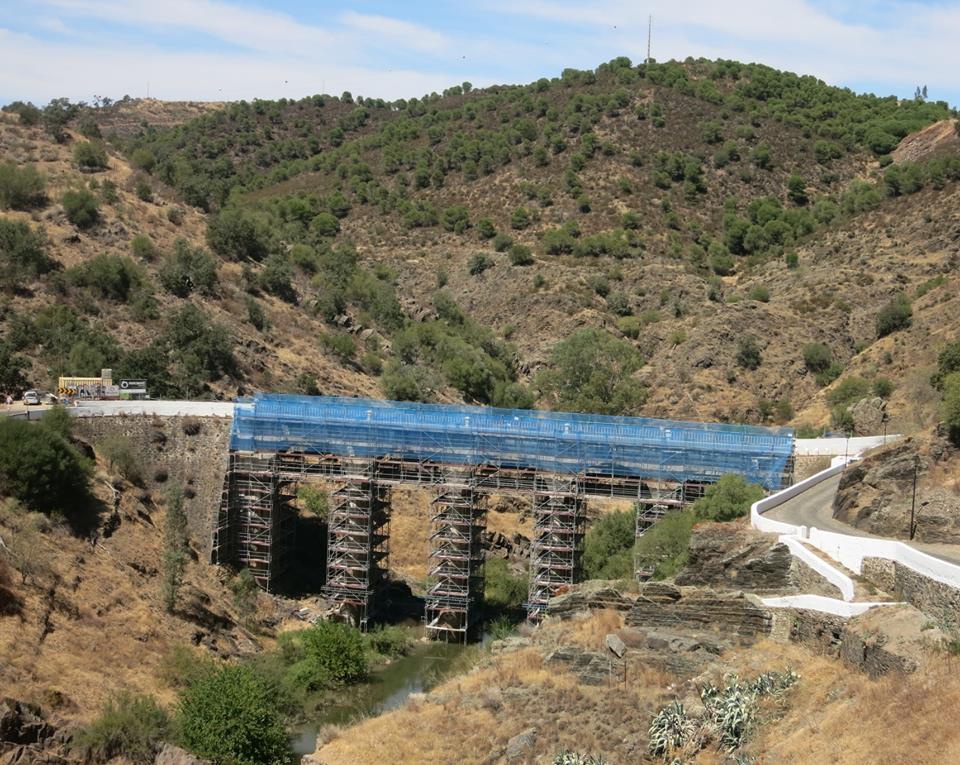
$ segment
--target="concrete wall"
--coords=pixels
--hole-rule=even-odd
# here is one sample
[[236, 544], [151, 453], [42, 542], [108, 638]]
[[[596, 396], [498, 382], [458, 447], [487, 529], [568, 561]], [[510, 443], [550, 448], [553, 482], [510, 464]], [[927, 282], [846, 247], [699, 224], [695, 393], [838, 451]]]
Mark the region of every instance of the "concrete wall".
[[95, 446], [106, 438], [119, 436], [128, 439], [131, 449], [141, 463], [146, 485], [159, 501], [167, 486], [175, 482], [181, 485], [187, 495], [185, 503], [191, 540], [202, 556], [208, 559], [212, 543], [212, 534], [219, 504], [227, 465], [231, 419], [219, 417], [201, 417], [121, 415], [79, 418], [75, 425], [76, 436]]

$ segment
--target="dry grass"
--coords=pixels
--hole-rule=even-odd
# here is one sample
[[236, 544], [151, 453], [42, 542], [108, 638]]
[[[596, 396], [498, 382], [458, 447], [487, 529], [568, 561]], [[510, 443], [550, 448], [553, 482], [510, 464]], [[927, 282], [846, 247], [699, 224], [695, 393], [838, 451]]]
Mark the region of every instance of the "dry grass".
[[431, 496], [427, 491], [397, 487], [392, 492], [390, 531], [390, 569], [408, 578], [421, 582], [426, 580]]

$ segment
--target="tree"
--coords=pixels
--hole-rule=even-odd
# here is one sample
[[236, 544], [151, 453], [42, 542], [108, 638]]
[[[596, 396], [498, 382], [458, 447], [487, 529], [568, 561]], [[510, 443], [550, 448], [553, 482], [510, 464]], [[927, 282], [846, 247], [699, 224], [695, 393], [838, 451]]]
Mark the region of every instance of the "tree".
[[259, 590], [256, 580], [249, 568], [243, 568], [229, 584], [234, 597], [234, 603], [242, 622], [249, 623], [255, 614]]
[[310, 224], [312, 230], [322, 237], [334, 237], [340, 232], [340, 223], [336, 216], [329, 212], [321, 212], [314, 217]]
[[76, 286], [88, 288], [104, 299], [127, 302], [132, 291], [141, 287], [145, 278], [141, 270], [129, 257], [102, 253], [69, 270], [68, 279]]
[[798, 205], [806, 205], [809, 200], [806, 190], [806, 185], [802, 177], [795, 173], [790, 176], [788, 183], [788, 196], [791, 201]]
[[258, 282], [265, 291], [274, 295], [289, 303], [296, 303], [297, 296], [292, 284], [293, 269], [287, 256], [275, 253], [269, 256], [264, 263], [263, 268], [259, 275]]
[[0, 289], [7, 291], [15, 291], [26, 283], [51, 270], [54, 264], [47, 254], [47, 240], [43, 228], [32, 229], [26, 222], [0, 218]]
[[749, 483], [739, 474], [726, 474], [715, 483], [708, 487], [704, 496], [693, 505], [693, 509], [699, 517], [716, 521], [729, 521], [747, 514], [753, 502], [763, 498], [765, 493], [761, 486]]
[[265, 220], [257, 214], [238, 208], [231, 207], [223, 210], [209, 220], [207, 230], [207, 242], [215, 253], [233, 260], [250, 260], [259, 261], [264, 259], [272, 249], [272, 244], [268, 226]]
[[42, 121], [47, 132], [59, 143], [66, 142], [67, 136], [64, 129], [68, 123], [76, 114], [79, 108], [79, 104], [71, 104], [68, 98], [58, 98], [50, 101], [42, 112]]
[[646, 399], [646, 390], [640, 382], [632, 378], [633, 373], [644, 363], [642, 357], [632, 344], [600, 329], [589, 328], [577, 331], [554, 347], [549, 360], [548, 368], [538, 378], [538, 383], [553, 400], [557, 408], [575, 411], [608, 414], [635, 414]]
[[0, 394], [7, 393], [17, 396], [29, 386], [23, 371], [27, 364], [26, 360], [14, 354], [7, 342], [0, 342]]
[[829, 348], [825, 344], [815, 342], [805, 345], [802, 351], [804, 362], [808, 370], [815, 373], [820, 373], [826, 371], [830, 366], [832, 362], [832, 354]]
[[219, 763], [234, 765], [289, 765], [292, 754], [279, 712], [276, 698], [264, 681], [245, 665], [228, 665], [214, 673], [204, 673], [180, 694], [178, 720], [183, 742], [191, 752]]
[[69, 190], [64, 193], [61, 201], [69, 222], [81, 229], [89, 228], [96, 224], [99, 219], [99, 204], [95, 196], [84, 188], [79, 190]]
[[167, 511], [164, 527], [164, 542], [163, 575], [161, 587], [164, 607], [168, 613], [173, 613], [188, 558], [187, 518], [183, 508], [184, 495], [182, 489], [177, 485], [172, 485], [167, 492], [166, 501]]
[[877, 337], [881, 338], [895, 332], [909, 327], [912, 322], [912, 306], [906, 295], [901, 294], [888, 302], [879, 312], [876, 319], [876, 327]]
[[339, 622], [321, 621], [309, 629], [285, 634], [281, 639], [281, 649], [287, 659], [292, 660], [288, 675], [291, 685], [310, 691], [314, 691], [337, 684], [357, 682], [366, 676], [368, 670], [364, 644], [360, 632], [355, 628]]
[[633, 558], [632, 553], [635, 541], [636, 528], [635, 511], [629, 510], [604, 514], [590, 525], [584, 540], [583, 565], [585, 576], [590, 579], [617, 579], [629, 577], [633, 571]]
[[88, 484], [91, 466], [64, 437], [50, 427], [35, 427], [27, 421], [0, 419], [0, 495], [13, 497], [23, 503], [29, 510], [46, 513], [61, 512], [69, 517], [84, 509], [89, 498]]

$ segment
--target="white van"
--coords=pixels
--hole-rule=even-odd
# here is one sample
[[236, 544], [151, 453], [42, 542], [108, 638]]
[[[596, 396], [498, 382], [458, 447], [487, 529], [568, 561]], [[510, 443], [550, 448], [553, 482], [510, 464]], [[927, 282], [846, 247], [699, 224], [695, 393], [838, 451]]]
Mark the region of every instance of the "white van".
[[23, 395], [23, 401], [25, 405], [40, 405], [41, 401], [39, 394], [34, 390], [27, 390]]

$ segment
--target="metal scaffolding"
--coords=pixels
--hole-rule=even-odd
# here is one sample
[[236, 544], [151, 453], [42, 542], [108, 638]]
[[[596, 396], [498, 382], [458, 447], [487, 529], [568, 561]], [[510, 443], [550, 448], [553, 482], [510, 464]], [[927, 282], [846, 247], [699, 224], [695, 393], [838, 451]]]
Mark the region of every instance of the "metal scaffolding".
[[214, 536], [213, 562], [231, 564], [240, 569], [248, 568], [261, 588], [271, 592], [277, 580], [287, 569], [294, 543], [295, 527], [295, 514], [289, 505], [293, 499], [288, 490], [289, 482], [281, 477], [276, 469], [273, 457], [253, 458], [231, 455]]
[[575, 479], [566, 486], [542, 486], [535, 492], [532, 511], [533, 519], [533, 539], [531, 545], [530, 579], [527, 606], [528, 618], [535, 621], [541, 617], [550, 598], [564, 591], [579, 580], [581, 571], [582, 542], [585, 528], [586, 504], [579, 482]]
[[389, 531], [389, 487], [377, 483], [366, 477], [358, 475], [333, 493], [328, 525], [327, 576], [324, 592], [340, 613], [362, 629], [366, 628], [376, 609], [376, 591], [385, 576], [387, 566]]
[[427, 631], [432, 637], [465, 642], [477, 624], [483, 602], [484, 584], [482, 569], [484, 561], [483, 534], [486, 524], [486, 496], [471, 487], [459, 488], [441, 488], [432, 503], [428, 587], [425, 603], [425, 618]]
[[[635, 504], [635, 535], [637, 540], [669, 513], [680, 511], [685, 507], [703, 496], [707, 485], [700, 482], [673, 482], [652, 480], [643, 482], [639, 497]], [[659, 561], [644, 555], [637, 554], [634, 561], [636, 578], [640, 581], [651, 578]]]

